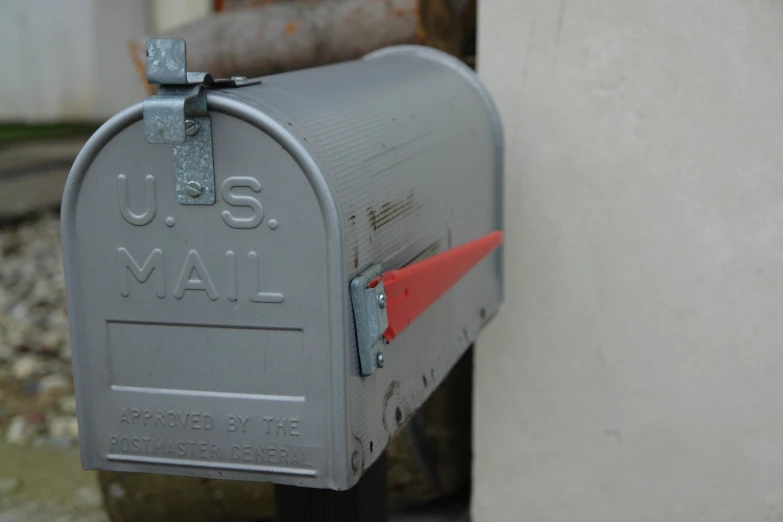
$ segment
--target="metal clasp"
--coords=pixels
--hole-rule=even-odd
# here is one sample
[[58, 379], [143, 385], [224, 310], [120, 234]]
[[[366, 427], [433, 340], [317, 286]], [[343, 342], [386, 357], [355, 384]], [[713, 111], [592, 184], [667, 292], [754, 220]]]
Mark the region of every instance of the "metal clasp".
[[146, 142], [152, 144], [173, 144], [173, 153], [177, 199], [178, 203], [185, 205], [212, 205], [216, 201], [211, 122], [207, 109], [206, 89], [212, 87], [237, 87], [261, 82], [238, 76], [227, 79], [215, 79], [208, 73], [187, 73], [186, 60], [186, 44], [184, 39], [151, 39], [147, 41], [146, 75], [149, 83], [160, 85], [158, 93], [145, 100], [143, 106], [144, 127]]
[[361, 376], [371, 376], [375, 370], [383, 367], [384, 359], [382, 348], [385, 343], [382, 335], [388, 327], [388, 319], [386, 307], [386, 296], [383, 282], [379, 282], [371, 288], [369, 284], [381, 274], [381, 265], [374, 265], [351, 280], [350, 291], [356, 330], [360, 368]]

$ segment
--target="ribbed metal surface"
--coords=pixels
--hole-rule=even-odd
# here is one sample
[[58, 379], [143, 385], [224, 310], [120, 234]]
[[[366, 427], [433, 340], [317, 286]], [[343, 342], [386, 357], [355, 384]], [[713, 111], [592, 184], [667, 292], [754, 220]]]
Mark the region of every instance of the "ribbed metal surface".
[[[500, 227], [500, 128], [494, 110], [466, 67], [453, 63], [451, 58], [429, 49], [405, 47], [387, 50], [366, 60], [266, 77], [261, 85], [230, 91], [288, 126], [316, 160], [334, 194], [340, 214], [345, 290], [353, 276], [374, 262], [391, 269], [460, 244]], [[369, 378], [358, 378], [358, 355], [347, 293], [345, 303], [350, 377], [347, 384], [348, 427], [367, 467], [380, 453], [375, 447], [383, 447], [423, 402], [473, 340], [485, 318], [496, 310], [501, 290], [499, 273], [485, 269], [470, 275], [389, 347], [386, 368]], [[425, 351], [419, 345], [422, 341], [431, 345]]]

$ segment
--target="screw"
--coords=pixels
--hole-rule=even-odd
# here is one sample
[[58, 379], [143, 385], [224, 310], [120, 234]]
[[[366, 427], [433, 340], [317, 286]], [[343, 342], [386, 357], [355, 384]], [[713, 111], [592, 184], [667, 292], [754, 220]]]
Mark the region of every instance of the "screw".
[[200, 127], [199, 123], [191, 119], [187, 119], [185, 122], [185, 129], [186, 135], [191, 137], [196, 135], [200, 131]]
[[194, 198], [199, 197], [202, 193], [202, 186], [198, 182], [194, 181], [188, 181], [185, 186], [185, 192], [190, 196]]
[[376, 359], [378, 368], [383, 368], [385, 361], [383, 354], [379, 352]]
[[383, 294], [378, 295], [378, 299], [379, 307], [382, 309], [384, 309], [386, 305], [386, 297], [385, 293], [381, 293]]
[[358, 451], [354, 451], [351, 458], [351, 465], [354, 472], [356, 472], [360, 469], [361, 459], [359, 454]]

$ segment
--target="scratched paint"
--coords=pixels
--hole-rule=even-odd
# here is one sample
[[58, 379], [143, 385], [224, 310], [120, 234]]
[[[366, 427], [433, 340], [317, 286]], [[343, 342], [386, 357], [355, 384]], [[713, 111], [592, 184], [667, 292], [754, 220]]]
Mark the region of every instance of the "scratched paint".
[[412, 191], [402, 200], [394, 202], [388, 201], [383, 203], [380, 208], [368, 207], [367, 214], [371, 228], [375, 232], [387, 225], [405, 217], [411, 213], [421, 208], [421, 204], [417, 203], [414, 198], [414, 192]]

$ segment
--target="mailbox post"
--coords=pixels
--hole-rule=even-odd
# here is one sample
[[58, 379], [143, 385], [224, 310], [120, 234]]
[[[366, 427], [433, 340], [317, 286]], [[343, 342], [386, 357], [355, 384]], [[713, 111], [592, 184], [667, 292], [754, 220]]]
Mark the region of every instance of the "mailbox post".
[[276, 485], [275, 491], [276, 522], [378, 522], [387, 520], [387, 505], [386, 501], [387, 483], [387, 458], [383, 454], [366, 472], [355, 486], [346, 491], [339, 491], [305, 488], [294, 486]]
[[384, 448], [428, 397], [498, 309], [502, 295], [502, 137], [500, 123], [490, 98], [471, 70], [445, 53], [417, 46], [389, 47], [358, 61], [256, 79], [220, 79], [186, 70], [184, 40], [149, 40], [147, 78], [160, 86], [157, 94], [111, 118], [85, 145], [69, 176], [63, 199], [62, 232], [83, 467], [87, 468], [272, 482], [279, 485], [345, 491], [383, 465]]

